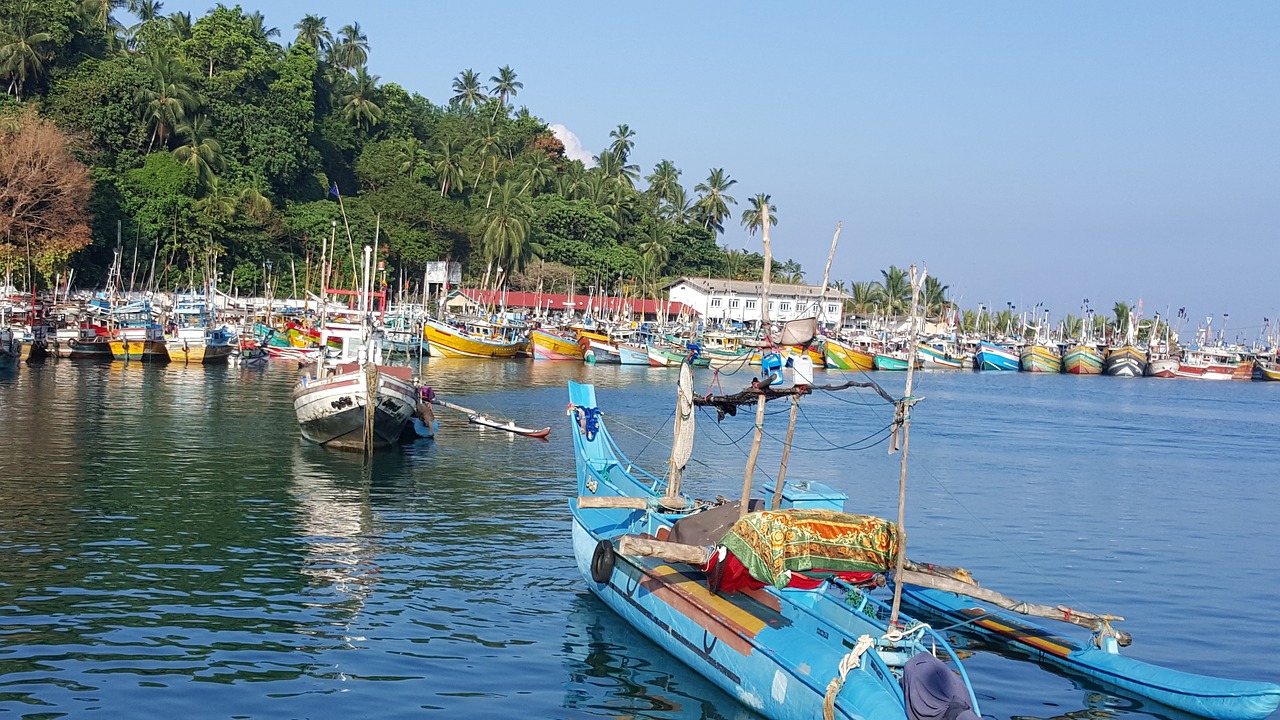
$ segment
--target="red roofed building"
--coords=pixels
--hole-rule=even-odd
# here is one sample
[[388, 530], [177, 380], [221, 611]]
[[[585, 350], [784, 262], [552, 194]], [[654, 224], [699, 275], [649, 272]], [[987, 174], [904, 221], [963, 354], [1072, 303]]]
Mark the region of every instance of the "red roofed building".
[[693, 309], [683, 303], [639, 298], [595, 297], [583, 294], [574, 295], [498, 290], [461, 289], [452, 291], [445, 300], [445, 308], [451, 313], [477, 315], [493, 312], [511, 312], [544, 316], [571, 315], [575, 317], [589, 315], [595, 318], [612, 318], [653, 321], [661, 319], [676, 320], [681, 316], [690, 317]]

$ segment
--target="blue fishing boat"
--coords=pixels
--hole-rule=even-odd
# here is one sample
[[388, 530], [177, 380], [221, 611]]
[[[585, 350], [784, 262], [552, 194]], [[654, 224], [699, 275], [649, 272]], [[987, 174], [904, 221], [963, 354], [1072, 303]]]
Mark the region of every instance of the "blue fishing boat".
[[987, 340], [981, 340], [978, 345], [974, 358], [975, 368], [984, 371], [1018, 371], [1020, 366], [1020, 355], [1016, 350], [993, 343]]
[[1280, 703], [1280, 687], [1272, 683], [1226, 679], [1183, 672], [1151, 664], [1120, 654], [1118, 641], [1108, 625], [1095, 632], [1095, 644], [1085, 644], [1062, 636], [1013, 614], [975, 603], [972, 598], [936, 589], [907, 585], [903, 588], [903, 603], [920, 617], [939, 621], [962, 634], [976, 636], [1036, 661], [1098, 680], [1115, 687], [1189, 713], [1216, 720], [1261, 720], [1274, 712]]
[[[874, 517], [841, 513], [845, 496], [817, 482], [786, 482], [775, 496], [775, 510], [740, 512], [741, 503], [705, 503], [681, 493], [679, 477], [691, 451], [693, 420], [692, 370], [686, 362], [682, 367], [675, 445], [668, 475], [660, 478], [635, 466], [616, 445], [603, 421], [593, 386], [569, 381], [569, 416], [577, 476], [577, 497], [570, 500], [575, 558], [589, 590], [655, 643], [752, 709], [774, 720], [859, 719], [870, 720], [941, 717], [936, 708], [952, 709], [955, 720], [977, 720], [980, 710], [962, 665], [944, 638], [927, 625], [900, 616], [893, 626], [891, 607], [871, 593], [897, 550], [896, 525]], [[790, 532], [803, 533], [808, 563], [796, 569], [761, 571], [762, 560], [750, 550], [774, 535], [774, 523], [785, 523]], [[820, 527], [832, 532], [813, 542], [826, 543], [853, 536], [868, 544], [832, 552], [818, 560], [807, 552]], [[688, 552], [678, 558], [669, 547]], [[838, 572], [859, 567], [867, 572]], [[935, 708], [931, 716], [921, 704]]]

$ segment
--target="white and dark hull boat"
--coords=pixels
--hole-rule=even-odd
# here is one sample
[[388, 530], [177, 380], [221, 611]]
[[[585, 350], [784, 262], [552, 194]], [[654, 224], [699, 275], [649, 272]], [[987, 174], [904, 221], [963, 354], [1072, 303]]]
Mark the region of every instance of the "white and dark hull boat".
[[366, 446], [366, 430], [369, 402], [373, 404], [373, 447], [378, 448], [390, 447], [399, 443], [409, 419], [416, 411], [418, 392], [411, 380], [409, 367], [361, 364], [352, 362], [337, 366], [332, 374], [321, 378], [304, 376], [293, 390], [294, 408], [303, 436], [311, 442], [337, 449], [364, 450]]

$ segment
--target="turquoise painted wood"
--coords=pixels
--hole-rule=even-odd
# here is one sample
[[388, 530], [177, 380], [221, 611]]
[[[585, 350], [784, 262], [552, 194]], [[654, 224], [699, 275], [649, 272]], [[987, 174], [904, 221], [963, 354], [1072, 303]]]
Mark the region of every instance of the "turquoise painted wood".
[[974, 613], [975, 601], [952, 593], [908, 585], [904, 589], [903, 603], [919, 616], [939, 619], [959, 632], [975, 635], [1030, 656], [1033, 660], [1096, 679], [1113, 686], [1193, 714], [1217, 720], [1261, 720], [1274, 712], [1280, 703], [1280, 686], [1271, 683], [1226, 679], [1183, 672], [1151, 664], [1113, 652], [1062, 637], [1019, 616], [986, 607]]

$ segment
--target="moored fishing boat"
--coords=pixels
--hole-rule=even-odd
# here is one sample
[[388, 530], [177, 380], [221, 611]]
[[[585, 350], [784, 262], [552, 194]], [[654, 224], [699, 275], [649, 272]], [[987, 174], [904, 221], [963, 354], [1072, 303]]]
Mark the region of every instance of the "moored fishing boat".
[[917, 359], [923, 369], [963, 369], [965, 365], [965, 358], [963, 353], [955, 344], [948, 341], [936, 341], [931, 343], [923, 342], [918, 344], [916, 353]]
[[835, 338], [827, 337], [824, 342], [824, 351], [826, 367], [839, 370], [852, 371], [870, 371], [875, 369], [874, 361], [875, 353], [870, 351], [863, 345], [841, 341]]
[[1280, 381], [1280, 363], [1277, 363], [1275, 354], [1270, 354], [1256, 358], [1253, 365], [1252, 374], [1252, 379], [1258, 381]]
[[110, 344], [111, 332], [104, 326], [85, 321], [68, 324], [55, 330], [54, 343], [54, 353], [57, 357], [67, 359], [100, 359], [109, 360], [113, 358]]
[[1230, 380], [1235, 376], [1241, 363], [1238, 354], [1225, 348], [1213, 346], [1207, 347], [1192, 346], [1185, 349], [1176, 369], [1173, 374], [1179, 378], [1211, 380]]
[[1063, 371], [1068, 374], [1083, 375], [1099, 375], [1103, 372], [1104, 361], [1102, 355], [1093, 347], [1087, 344], [1079, 343], [1067, 349], [1063, 355]]
[[874, 369], [880, 371], [905, 371], [914, 360], [918, 367], [921, 362], [905, 349], [893, 349], [877, 353], [873, 359]]
[[1020, 354], [1020, 368], [1023, 372], [1056, 374], [1062, 372], [1062, 361], [1056, 346], [1041, 344], [1030, 344], [1024, 346]]
[[535, 360], [583, 360], [583, 350], [575, 340], [563, 334], [542, 328], [535, 328], [530, 331], [530, 347]]
[[994, 343], [989, 340], [983, 339], [978, 344], [974, 356], [974, 368], [985, 371], [1018, 371], [1020, 362], [1019, 353], [1012, 347]]
[[21, 359], [22, 349], [22, 344], [20, 339], [11, 327], [0, 327], [0, 369], [11, 369], [16, 367]]
[[[621, 354], [617, 346], [611, 343], [606, 335], [589, 331], [579, 331], [578, 341], [581, 348], [584, 362], [590, 364], [621, 364]], [[648, 361], [648, 355], [646, 350], [646, 364]]]
[[528, 343], [519, 328], [495, 326], [491, 323], [479, 321], [460, 323], [462, 327], [427, 318], [424, 322], [424, 331], [429, 347], [429, 352], [433, 357], [456, 358], [513, 358], [528, 348]]
[[237, 346], [231, 333], [224, 327], [214, 327], [216, 319], [211, 306], [204, 296], [187, 296], [177, 298], [173, 313], [174, 332], [166, 340], [167, 351], [171, 360], [188, 364], [209, 364], [226, 363]]
[[143, 301], [112, 309], [111, 314], [112, 322], [115, 327], [110, 341], [110, 345], [113, 358], [118, 361], [168, 362], [169, 358], [162, 326], [155, 322], [152, 316], [149, 302]]
[[[364, 289], [357, 293], [358, 308], [346, 312], [343, 321], [322, 321], [321, 344], [326, 346], [329, 336], [341, 341], [340, 356], [331, 360], [321, 357], [301, 376], [292, 393], [295, 413], [303, 435], [309, 441], [335, 449], [371, 451], [400, 443], [410, 417], [417, 411], [419, 393], [407, 367], [381, 365], [382, 345], [380, 334], [381, 310], [373, 301], [384, 301], [384, 293], [371, 291], [370, 257], [373, 249], [364, 248]], [[322, 279], [322, 297], [327, 294]]]
[[1119, 377], [1142, 377], [1145, 373], [1147, 352], [1131, 344], [1127, 344], [1122, 346], [1109, 348], [1104, 363], [1104, 374]]
[[[825, 717], [903, 720], [914, 716], [922, 674], [942, 679], [948, 688], [940, 706], [955, 708], [956, 718], [976, 719], [977, 702], [958, 659], [942, 637], [926, 625], [906, 622], [907, 632], [889, 629], [890, 606], [856, 583], [874, 573], [830, 572], [846, 567], [887, 569], [896, 550], [895, 526], [875, 517], [848, 514], [830, 509], [844, 498], [820, 483], [785, 485], [778, 493], [785, 499], [777, 511], [753, 512], [739, 519], [738, 505], [702, 506], [679, 492], [671, 496], [673, 480], [645, 473], [619, 451], [602, 419], [593, 386], [570, 382], [570, 426], [574, 441], [578, 497], [570, 501], [574, 554], [589, 590], [651, 640], [762, 715], [777, 720], [811, 720]], [[771, 522], [797, 530], [807, 519], [806, 535], [843, 553], [836, 537], [862, 547], [848, 552], [843, 563], [827, 557], [824, 572], [808, 575], [799, 570], [775, 576], [776, 584], [744, 579], [746, 563], [765, 573], [749, 550], [753, 538], [770, 537]], [[717, 549], [682, 562], [629, 551], [632, 537], [678, 540], [683, 546], [722, 543]], [[691, 368], [681, 368], [681, 405], [692, 413]]]

